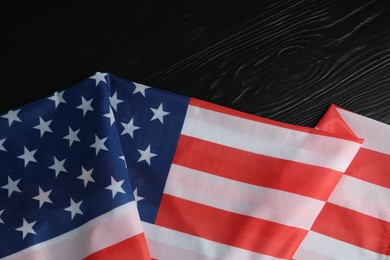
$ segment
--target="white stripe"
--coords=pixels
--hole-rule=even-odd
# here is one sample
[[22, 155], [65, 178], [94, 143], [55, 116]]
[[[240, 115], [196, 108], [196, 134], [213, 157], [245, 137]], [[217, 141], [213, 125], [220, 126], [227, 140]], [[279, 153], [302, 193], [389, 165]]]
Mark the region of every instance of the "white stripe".
[[143, 232], [136, 205], [134, 201], [117, 208], [88, 222], [85, 224], [71, 231], [47, 241], [33, 246], [5, 258], [15, 260], [31, 260], [54, 259], [58, 260], [81, 259], [100, 250]]
[[390, 137], [390, 126], [381, 122], [372, 119], [358, 114], [347, 111], [343, 109], [337, 108], [337, 110], [343, 119], [358, 137], [364, 138], [364, 143], [363, 141], [362, 147], [372, 150], [388, 154], [390, 154], [390, 147], [389, 143]]
[[281, 259], [253, 252], [243, 249], [219, 243], [209, 240], [169, 229], [145, 222], [142, 222], [142, 224], [145, 234], [150, 252], [152, 257], [161, 260], [180, 260], [184, 259], [189, 260], [197, 260], [224, 259], [228, 260], [232, 259], [250, 259], [273, 260]]
[[380, 254], [355, 246], [330, 237], [311, 231], [307, 235], [295, 254], [293, 259], [302, 260], [311, 260], [316, 259], [323, 260], [327, 259], [338, 260], [368, 260], [366, 259], [375, 260], [384, 260], [389, 258], [384, 255]]
[[271, 125], [225, 114], [189, 105], [183, 127], [182, 134], [255, 153], [304, 163], [333, 169], [339, 171], [344, 172], [360, 147], [360, 144], [354, 142], [336, 138], [307, 133]]
[[171, 168], [165, 188], [164, 193], [202, 204], [228, 211], [271, 221], [308, 230], [309, 230], [325, 203], [319, 200], [288, 192], [249, 184], [205, 173], [173, 164]]
[[390, 222], [390, 189], [379, 186], [353, 177], [347, 175], [343, 175], [342, 178], [330, 196], [329, 201], [340, 206], [347, 208]]

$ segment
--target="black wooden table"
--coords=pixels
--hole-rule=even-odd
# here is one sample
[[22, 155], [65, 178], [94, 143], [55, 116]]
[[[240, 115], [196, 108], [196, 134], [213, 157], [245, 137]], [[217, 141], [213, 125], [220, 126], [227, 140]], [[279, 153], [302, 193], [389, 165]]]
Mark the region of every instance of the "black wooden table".
[[94, 1], [71, 1], [43, 3], [39, 1], [10, 1], [1, 8], [1, 34], [2, 50], [0, 58], [2, 65], [0, 105], [0, 112], [4, 112], [67, 87], [99, 71], [108, 72], [130, 80], [205, 100], [257, 115], [289, 123], [313, 127], [331, 103], [383, 122], [390, 124], [390, 0], [350, 0], [292, 1], [280, 0], [208, 1], [204, 0], [192, 1], [103, 1]]

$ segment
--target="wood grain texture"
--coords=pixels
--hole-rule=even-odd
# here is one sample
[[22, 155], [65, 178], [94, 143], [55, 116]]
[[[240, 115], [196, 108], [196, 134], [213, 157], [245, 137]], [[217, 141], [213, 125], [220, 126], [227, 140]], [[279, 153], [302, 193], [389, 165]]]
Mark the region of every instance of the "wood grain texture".
[[284, 122], [313, 127], [331, 103], [383, 122], [390, 125], [390, 2], [386, 0], [358, 1], [349, 0], [345, 1], [328, 0], [314, 1], [305, 0], [295, 1], [277, 0], [219, 1], [194, 1], [178, 1], [154, 3], [150, 1], [68, 1], [61, 4], [46, 4], [34, 2], [25, 4], [13, 1], [1, 10], [1, 24], [5, 46], [1, 51], [3, 93], [0, 97], [0, 113], [68, 87], [100, 70], [141, 83], [209, 101], [250, 113]]

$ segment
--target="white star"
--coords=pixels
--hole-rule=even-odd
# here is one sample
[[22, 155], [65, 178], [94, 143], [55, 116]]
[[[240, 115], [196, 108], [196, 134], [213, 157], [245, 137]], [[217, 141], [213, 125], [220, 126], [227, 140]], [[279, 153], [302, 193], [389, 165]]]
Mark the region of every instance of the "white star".
[[57, 108], [60, 103], [65, 103], [67, 102], [63, 99], [63, 95], [64, 91], [60, 91], [62, 92], [56, 92], [50, 97], [47, 99], [53, 100], [55, 103], [55, 108]]
[[80, 208], [82, 201], [81, 201], [77, 203], [74, 202], [72, 198], [70, 198], [70, 205], [69, 207], [64, 209], [65, 210], [71, 212], [71, 219], [73, 219], [76, 214], [80, 214], [83, 215], [83, 213], [80, 209]]
[[112, 191], [112, 197], [113, 199], [118, 192], [126, 194], [124, 193], [126, 192], [122, 189], [121, 185], [123, 184], [124, 180], [118, 181], [116, 181], [112, 176], [111, 179], [111, 185], [107, 186], [106, 189], [108, 189]]
[[34, 224], [35, 226], [36, 221], [29, 223], [23, 218], [23, 225], [20, 227], [14, 230], [21, 231], [23, 235], [23, 240], [29, 232], [31, 234], [36, 234], [36, 233], [33, 229]]
[[72, 145], [74, 141], [76, 141], [80, 142], [80, 140], [77, 136], [77, 135], [80, 130], [81, 129], [79, 129], [75, 131], [74, 132], [70, 126], [69, 129], [69, 133], [68, 135], [63, 137], [64, 139], [68, 139], [69, 141], [69, 147], [71, 147], [71, 145]]
[[109, 113], [102, 115], [110, 119], [110, 125], [112, 126], [115, 121], [115, 117], [112, 109], [110, 105], [109, 109]]
[[17, 157], [24, 160], [24, 166], [26, 167], [29, 162], [37, 162], [35, 158], [34, 159], [34, 154], [35, 154], [37, 150], [35, 150], [29, 151], [25, 146], [24, 149], [24, 154], [23, 154]]
[[11, 126], [11, 125], [14, 121], [21, 122], [22, 122], [18, 116], [17, 114], [19, 113], [20, 109], [16, 110], [9, 110], [7, 114], [0, 116], [7, 119], [8, 119], [9, 126]]
[[53, 190], [43, 191], [39, 186], [39, 195], [38, 195], [32, 198], [39, 201], [39, 208], [41, 208], [41, 206], [45, 203], [52, 203], [51, 198], [50, 200], [49, 196], [52, 191]]
[[124, 163], [126, 168], [127, 168], [127, 163], [125, 157], [122, 155], [123, 156], [119, 156], [119, 159], [123, 160]]
[[110, 98], [109, 96], [110, 103], [113, 108], [116, 112], [117, 109], [117, 106], [118, 104], [123, 102], [124, 101], [117, 98], [117, 93], [115, 90], [115, 92]]
[[163, 107], [162, 102], [159, 107], [157, 109], [153, 108], [150, 109], [152, 110], [154, 114], [152, 118], [151, 117], [151, 121], [156, 120], [154, 119], [158, 119], [162, 124], [163, 122], [163, 117], [169, 114], [170, 113], [163, 110]]
[[51, 166], [47, 168], [55, 170], [55, 176], [56, 178], [61, 171], [66, 172], [68, 171], [64, 168], [64, 164], [66, 159], [64, 159], [61, 161], [60, 161], [54, 156], [53, 155], [54, 159], [54, 164]]
[[0, 140], [0, 150], [3, 151], [7, 151], [4, 146], [4, 141], [5, 143], [6, 138], [4, 138]]
[[[1, 216], [4, 211], [5, 210], [0, 210], [0, 216]], [[4, 224], [4, 221], [0, 218], [0, 223]]]
[[133, 94], [140, 93], [145, 97], [145, 90], [151, 87], [142, 84], [133, 82], [133, 83], [135, 86], [136, 87], [133, 93]]
[[105, 138], [99, 139], [97, 135], [95, 135], [95, 143], [89, 146], [96, 149], [96, 154], [97, 156], [100, 150], [104, 150], [108, 151], [108, 150], [104, 144], [105, 140], [106, 142], [107, 137]]
[[133, 193], [134, 193], [135, 202], [136, 201], [137, 202], [141, 200], [145, 199], [145, 198], [138, 195], [138, 192], [136, 187]]
[[5, 185], [1, 187], [8, 190], [8, 197], [10, 197], [13, 192], [21, 192], [17, 185], [20, 181], [20, 179], [13, 181], [8, 175], [8, 183]]
[[84, 189], [87, 186], [88, 182], [95, 182], [91, 175], [93, 170], [93, 168], [88, 171], [82, 167], [82, 174], [76, 178], [83, 180], [84, 184]]
[[91, 105], [91, 104], [93, 100], [93, 98], [89, 99], [91, 100], [87, 100], [83, 97], [80, 97], [82, 98], [82, 104], [77, 107], [78, 108], [83, 110], [83, 116], [85, 116], [85, 114], [89, 111], [94, 111], [94, 110]]
[[39, 121], [40, 121], [39, 125], [32, 127], [39, 130], [40, 130], [40, 136], [42, 137], [45, 132], [52, 132], [52, 131], [49, 126], [52, 120], [49, 120], [45, 122], [41, 117], [39, 117]]
[[124, 129], [121, 134], [121, 135], [128, 134], [133, 138], [134, 131], [140, 128], [140, 127], [134, 125], [133, 122], [133, 117], [129, 122], [129, 123], [125, 124], [127, 123], [121, 123], [124, 128]]
[[138, 151], [141, 155], [138, 161], [139, 162], [145, 160], [150, 166], [150, 162], [151, 158], [157, 156], [157, 154], [152, 153], [150, 150], [150, 145], [143, 151], [139, 149], [137, 149]]
[[90, 77], [90, 79], [94, 79], [97, 87], [99, 83], [102, 82], [107, 83], [107, 82], [105, 78], [105, 76], [108, 74], [106, 73], [96, 72], [96, 74]]

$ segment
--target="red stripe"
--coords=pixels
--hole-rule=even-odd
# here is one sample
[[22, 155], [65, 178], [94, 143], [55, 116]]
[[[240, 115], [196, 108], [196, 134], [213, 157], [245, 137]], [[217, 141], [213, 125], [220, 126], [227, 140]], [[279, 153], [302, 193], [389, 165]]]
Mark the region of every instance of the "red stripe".
[[325, 207], [324, 207], [313, 226], [312, 230], [317, 232], [343, 241], [381, 254], [389, 254], [388, 242], [390, 231], [390, 223], [352, 210], [335, 205], [330, 203], [326, 203]]
[[[337, 110], [337, 106], [333, 104], [332, 103], [326, 112], [322, 117], [316, 126], [320, 129], [324, 131], [334, 133], [340, 135], [351, 137], [358, 139], [359, 139], [353, 131], [348, 125], [343, 118], [342, 118]], [[361, 139], [362, 141], [365, 139]]]
[[159, 211], [156, 219], [155, 224], [175, 230], [221, 243], [232, 246], [249, 250], [255, 252], [285, 259], [290, 259], [305, 236], [307, 231], [301, 229], [243, 215], [230, 212], [207, 206], [192, 202], [172, 196], [164, 194], [161, 202]]
[[385, 154], [367, 149], [361, 148], [347, 170], [346, 174], [371, 183], [388, 188], [390, 188], [390, 178], [388, 172], [389, 167], [390, 163], [390, 155]]
[[87, 260], [115, 260], [132, 259], [136, 260], [147, 259], [151, 259], [151, 257], [148, 250], [144, 233], [141, 233], [137, 235], [120, 242], [109, 247], [101, 250], [92, 254], [85, 258]]
[[362, 143], [364, 139], [360, 139], [353, 136], [349, 136], [328, 132], [314, 128], [289, 124], [265, 118], [255, 115], [239, 111], [208, 102], [203, 101], [195, 98], [190, 98], [190, 105], [218, 112], [246, 119], [263, 123], [281, 127], [302, 132], [310, 133], [325, 136], [335, 137], [340, 138], [358, 143]]
[[322, 200], [327, 200], [337, 183], [341, 177], [340, 172], [324, 168], [257, 154], [225, 146], [187, 136], [182, 135], [179, 140], [173, 163], [190, 168], [213, 174], [238, 181], [260, 186], [282, 190], [302, 195]]

